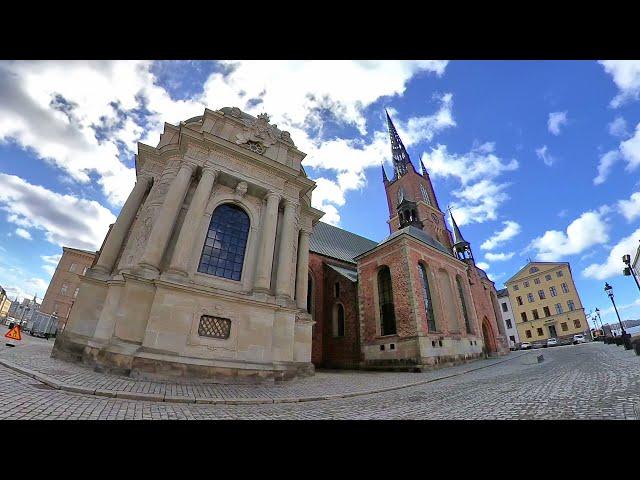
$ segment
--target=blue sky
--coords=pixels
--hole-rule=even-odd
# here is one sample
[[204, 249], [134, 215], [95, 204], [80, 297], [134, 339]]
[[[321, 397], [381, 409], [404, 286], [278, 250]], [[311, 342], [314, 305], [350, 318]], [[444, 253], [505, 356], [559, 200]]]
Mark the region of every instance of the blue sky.
[[623, 318], [640, 318], [640, 296], [632, 279], [621, 276], [623, 253], [634, 255], [640, 240], [640, 191], [638, 186], [640, 158], [640, 61], [371, 61], [363, 62], [329, 61], [151, 62], [145, 61], [31, 62], [0, 62], [0, 216], [0, 284], [13, 295], [43, 295], [63, 245], [96, 250], [134, 183], [133, 160], [138, 140], [155, 146], [165, 121], [174, 124], [211, 109], [234, 105], [253, 114], [267, 112], [278, 127], [289, 131], [296, 145], [308, 155], [303, 163], [310, 177], [318, 181], [313, 203], [326, 212], [324, 220], [377, 241], [388, 235], [386, 204], [379, 165], [384, 162], [390, 175], [390, 151], [384, 118], [385, 106], [390, 112], [415, 165], [422, 159], [430, 172], [441, 207], [451, 206], [476, 258], [499, 287], [530, 259], [570, 262], [582, 301], [588, 311], [599, 306], [606, 323], [615, 319], [603, 289], [605, 280], [613, 285]]

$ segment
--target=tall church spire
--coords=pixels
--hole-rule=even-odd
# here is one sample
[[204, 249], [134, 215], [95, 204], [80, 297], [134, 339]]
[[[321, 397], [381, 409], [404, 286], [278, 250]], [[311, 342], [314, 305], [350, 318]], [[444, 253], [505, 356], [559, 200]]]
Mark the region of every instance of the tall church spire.
[[409, 164], [413, 168], [410, 158], [390, 117], [388, 112], [385, 110], [390, 137], [394, 169], [394, 180], [402, 176], [407, 173]]
[[462, 260], [469, 259], [473, 260], [473, 256], [470, 243], [464, 239], [456, 222], [451, 211], [451, 207], [449, 209], [450, 216], [453, 229], [453, 250], [457, 257]]
[[385, 167], [384, 169], [384, 165], [381, 161], [381, 165], [383, 180], [383, 182], [386, 183], [388, 182], [388, 178], [386, 174]]

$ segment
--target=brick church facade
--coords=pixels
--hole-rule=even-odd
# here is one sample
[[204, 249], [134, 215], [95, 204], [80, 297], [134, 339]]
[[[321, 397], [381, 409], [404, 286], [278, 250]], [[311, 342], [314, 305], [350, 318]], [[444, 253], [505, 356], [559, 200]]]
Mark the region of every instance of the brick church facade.
[[504, 327], [500, 321], [496, 289], [483, 270], [476, 266], [470, 244], [465, 240], [451, 215], [453, 233], [448, 229], [427, 171], [421, 162], [422, 172], [416, 170], [390, 118], [387, 114], [394, 168], [393, 177], [388, 179], [383, 165], [382, 174], [388, 203], [390, 236], [378, 243], [322, 222], [316, 224], [310, 240], [309, 281], [307, 308], [315, 322], [312, 334], [312, 361], [316, 367], [418, 370], [433, 368], [440, 365], [462, 363], [485, 355], [502, 354], [508, 351]]

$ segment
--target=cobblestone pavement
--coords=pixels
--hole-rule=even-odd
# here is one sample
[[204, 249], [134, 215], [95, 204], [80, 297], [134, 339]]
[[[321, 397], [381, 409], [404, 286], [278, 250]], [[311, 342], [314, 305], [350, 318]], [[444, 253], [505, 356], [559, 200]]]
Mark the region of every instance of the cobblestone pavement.
[[295, 399], [319, 399], [327, 396], [350, 395], [402, 387], [411, 384], [430, 381], [503, 362], [527, 353], [514, 352], [505, 357], [475, 361], [462, 365], [421, 373], [399, 372], [334, 371], [319, 371], [311, 377], [262, 385], [228, 385], [186, 381], [180, 382], [156, 382], [132, 379], [128, 377], [94, 372], [88, 367], [50, 358], [53, 342], [23, 334], [23, 341], [13, 348], [0, 345], [0, 362], [5, 361], [18, 368], [41, 374], [61, 384], [83, 390], [77, 393], [91, 393], [95, 391], [113, 396], [134, 394], [139, 397], [157, 396], [149, 400], [184, 401], [194, 403], [235, 401], [260, 402], [289, 401]]
[[[319, 401], [249, 405], [205, 405], [129, 400], [71, 393], [53, 389], [31, 378], [0, 365], [0, 418], [29, 419], [640, 419], [640, 357], [621, 347], [592, 343], [540, 350], [486, 368], [412, 387], [403, 388], [382, 393]], [[372, 374], [361, 372], [348, 372], [344, 378], [372, 375], [384, 377], [395, 374]], [[321, 384], [323, 380], [339, 373], [324, 372], [315, 381]], [[535, 357], [542, 353], [546, 360], [538, 365]], [[6, 358], [7, 352], [2, 350], [0, 358]], [[423, 374], [407, 374], [416, 379]], [[439, 371], [453, 371], [459, 367]]]

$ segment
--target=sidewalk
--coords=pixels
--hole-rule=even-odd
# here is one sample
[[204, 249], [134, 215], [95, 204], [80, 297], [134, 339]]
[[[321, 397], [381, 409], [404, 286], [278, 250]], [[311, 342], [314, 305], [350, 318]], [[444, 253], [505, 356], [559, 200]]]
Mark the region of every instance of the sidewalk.
[[126, 377], [95, 372], [87, 367], [50, 358], [53, 341], [27, 336], [13, 348], [0, 345], [0, 364], [6, 367], [31, 377], [56, 389], [76, 393], [128, 399], [164, 402], [214, 404], [255, 404], [300, 402], [336, 399], [378, 393], [437, 381], [495, 365], [526, 355], [531, 352], [511, 352], [503, 357], [476, 361], [462, 365], [421, 373], [320, 370], [313, 376], [280, 383], [264, 385], [235, 385], [180, 381], [168, 383], [137, 380]]

